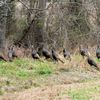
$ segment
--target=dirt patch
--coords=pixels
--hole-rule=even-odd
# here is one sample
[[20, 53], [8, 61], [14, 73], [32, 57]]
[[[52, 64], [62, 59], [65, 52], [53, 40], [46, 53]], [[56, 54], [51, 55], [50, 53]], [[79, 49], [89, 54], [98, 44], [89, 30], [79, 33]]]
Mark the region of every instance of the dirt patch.
[[96, 81], [98, 82], [91, 82], [83, 83], [79, 83], [68, 84], [66, 85], [67, 84], [63, 85], [65, 84], [61, 85], [50, 86], [41, 88], [37, 87], [39, 88], [33, 88], [22, 92], [11, 94], [6, 94], [0, 97], [0, 100], [70, 100], [70, 96], [69, 98], [68, 95], [62, 95], [64, 96], [60, 95], [58, 94], [60, 94], [64, 91], [66, 91], [70, 89], [77, 89], [86, 87], [90, 87], [100, 84], [100, 81]]

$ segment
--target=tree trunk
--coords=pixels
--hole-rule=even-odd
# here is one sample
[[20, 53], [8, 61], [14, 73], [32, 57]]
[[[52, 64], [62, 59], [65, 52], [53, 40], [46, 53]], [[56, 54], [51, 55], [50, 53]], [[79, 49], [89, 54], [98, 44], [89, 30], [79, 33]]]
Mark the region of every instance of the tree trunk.
[[0, 5], [0, 52], [4, 52], [3, 51], [5, 48], [5, 38], [6, 26], [6, 22], [7, 10], [6, 3], [5, 5], [6, 1], [4, 4], [4, 0], [1, 0], [2, 3]]
[[43, 10], [44, 11], [41, 11], [39, 12], [36, 24], [36, 25], [35, 29], [36, 27], [35, 32], [34, 36], [35, 35], [34, 37], [36, 45], [37, 46], [42, 43], [46, 41], [43, 40], [46, 40], [42, 37], [44, 37], [44, 27], [45, 15], [45, 11], [43, 9], [45, 9], [46, 5], [46, 0], [39, 0], [39, 9]]

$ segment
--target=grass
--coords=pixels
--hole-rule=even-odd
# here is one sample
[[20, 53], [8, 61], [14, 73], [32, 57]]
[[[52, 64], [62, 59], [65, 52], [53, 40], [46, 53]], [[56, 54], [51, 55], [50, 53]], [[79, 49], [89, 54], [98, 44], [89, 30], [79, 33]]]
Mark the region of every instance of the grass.
[[0, 76], [14, 77], [12, 76], [14, 76], [18, 78], [27, 78], [35, 74], [35, 76], [38, 75], [43, 75], [47, 74], [45, 75], [52, 74], [54, 70], [54, 66], [53, 63], [47, 61], [43, 62], [38, 61], [34, 61], [31, 59], [17, 59], [12, 62], [5, 62], [7, 63], [3, 62], [0, 62]]
[[53, 72], [52, 68], [48, 67], [42, 67], [40, 68], [41, 67], [37, 68], [36, 73], [40, 74], [38, 75], [50, 74]]
[[[10, 87], [8, 86], [11, 85], [9, 86], [14, 86], [14, 87], [22, 89], [23, 87], [23, 89], [27, 87], [36, 86], [40, 86], [41, 83], [38, 83], [38, 81], [35, 83], [33, 83], [33, 81], [38, 80], [38, 79], [43, 77], [44, 80], [47, 76], [52, 75], [55, 69], [55, 65], [51, 62], [46, 61], [42, 62], [40, 62], [40, 61], [27, 58], [22, 58], [20, 59], [16, 59], [12, 62], [0, 62], [0, 88], [2, 88], [6, 86]], [[4, 92], [0, 91], [0, 95]], [[8, 82], [11, 84], [7, 85], [7, 83]], [[5, 91], [6, 93], [6, 90]]]
[[[51, 85], [62, 84], [63, 80], [63, 79], [65, 77], [66, 79], [68, 73], [68, 72], [73, 71], [75, 73], [76, 77], [78, 77], [77, 74], [74, 69], [76, 68], [74, 67], [72, 68], [70, 68], [71, 64], [72, 66], [74, 65], [74, 61], [70, 64], [68, 65], [63, 65], [59, 63], [55, 64], [52, 62], [45, 60], [42, 62], [43, 61], [34, 60], [30, 58], [22, 58], [20, 59], [16, 59], [12, 62], [1, 62], [0, 60], [0, 88], [5, 88], [5, 86], [9, 86], [7, 87], [14, 86], [17, 90], [15, 91], [18, 91], [32, 87], [36, 87], [47, 86]], [[74, 92], [76, 91], [72, 90], [74, 91], [69, 91], [69, 95], [73, 97], [74, 95], [74, 98], [76, 94]], [[75, 58], [77, 58], [77, 64], [81, 59], [81, 57], [79, 56], [75, 56]], [[10, 92], [6, 90], [4, 91], [0, 90], [0, 95], [1, 95], [7, 91], [8, 92]], [[81, 82], [83, 83], [85, 79], [82, 79], [82, 78], [76, 82], [79, 82], [77, 83]], [[61, 70], [57, 70], [61, 67], [62, 69]], [[79, 70], [78, 71], [78, 75], [80, 75]], [[80, 65], [79, 67], [75, 67], [77, 68], [80, 69]], [[72, 77], [74, 76], [70, 75], [72, 79]], [[63, 78], [63, 76], [61, 75], [65, 75], [64, 76]], [[62, 66], [64, 67], [62, 68], [61, 66]], [[75, 60], [76, 62], [76, 59], [74, 59]], [[72, 69], [74, 70], [69, 70]], [[59, 77], [60, 75], [60, 79]], [[2, 80], [3, 78], [3, 82]], [[79, 95], [81, 95], [80, 93]], [[76, 98], [75, 100], [77, 100]], [[82, 70], [83, 72], [83, 69]], [[87, 79], [86, 80], [87, 82]], [[74, 80], [73, 81], [74, 83]], [[7, 84], [8, 83], [10, 84]]]
[[[54, 62], [46, 61], [42, 62], [40, 61], [27, 58], [22, 58], [20, 59], [16, 59], [12, 62], [0, 62], [0, 76], [13, 77], [20, 78], [24, 78], [28, 79], [27, 78], [35, 76], [35, 77], [40, 75], [44, 76], [42, 75], [49, 75], [53, 73], [56, 68], [57, 64], [52, 63]], [[79, 62], [81, 58], [78, 54], [77, 56], [73, 57], [76, 59], [73, 59], [77, 62], [76, 63], [80, 63]], [[70, 66], [72, 66], [75, 64], [73, 62], [72, 65], [70, 63]], [[71, 69], [69, 66], [68, 70], [68, 72], [70, 68]], [[77, 68], [75, 69], [80, 69], [81, 68]], [[75, 68], [75, 67], [73, 68], [74, 70]], [[82, 69], [83, 70], [85, 67]], [[77, 58], [77, 61], [76, 60]]]
[[97, 86], [85, 88], [77, 89], [73, 89], [68, 91], [67, 93], [71, 98], [71, 100], [91, 100], [89, 99], [93, 100], [92, 97], [97, 94], [99, 94], [100, 96], [100, 85], [97, 85]]
[[100, 59], [96, 59], [98, 63], [99, 61], [100, 63]]

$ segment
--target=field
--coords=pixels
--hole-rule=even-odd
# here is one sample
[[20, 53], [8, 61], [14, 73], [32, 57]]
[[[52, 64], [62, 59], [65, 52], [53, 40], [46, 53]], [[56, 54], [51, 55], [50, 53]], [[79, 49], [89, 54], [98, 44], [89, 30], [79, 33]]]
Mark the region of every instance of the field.
[[[64, 64], [60, 63], [61, 62], [56, 63], [51, 60], [41, 60], [41, 61], [30, 59], [32, 58], [24, 58], [16, 59], [12, 62], [0, 62], [0, 100], [100, 100], [100, 72], [95, 69], [96, 68], [90, 67], [86, 62], [86, 58], [84, 61], [78, 54], [77, 56], [73, 56], [72, 61], [66, 61], [66, 59]], [[96, 60], [96, 61], [99, 65], [99, 61]]]

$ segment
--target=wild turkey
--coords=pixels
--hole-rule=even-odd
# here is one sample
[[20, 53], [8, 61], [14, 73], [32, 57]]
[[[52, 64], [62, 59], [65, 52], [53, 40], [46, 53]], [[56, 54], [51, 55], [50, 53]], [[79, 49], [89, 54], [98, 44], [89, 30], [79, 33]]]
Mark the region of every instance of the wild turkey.
[[17, 58], [19, 56], [17, 56], [15, 51], [13, 46], [11, 49], [12, 50], [12, 54], [13, 58]]
[[43, 48], [42, 52], [43, 56], [47, 59], [51, 58], [51, 53], [45, 48]]
[[40, 57], [36, 50], [32, 50], [32, 58], [35, 59], [40, 59]]
[[83, 48], [82, 45], [80, 45], [79, 50], [79, 52], [83, 58], [84, 58], [84, 57], [89, 55], [88, 49], [87, 48]]
[[96, 56], [99, 60], [100, 58], [100, 46], [98, 44], [96, 51]]
[[42, 55], [43, 45], [41, 44], [40, 43], [37, 49], [37, 54], [38, 52], [39, 56], [44, 56]]
[[11, 47], [10, 48], [11, 52], [12, 50], [12, 56], [13, 58], [17, 58], [18, 56], [17, 57], [16, 53], [14, 49], [14, 46], [13, 46]]
[[12, 63], [13, 57], [13, 52], [11, 48], [9, 48], [8, 51], [8, 55], [9, 61], [11, 61]]
[[71, 60], [71, 56], [70, 52], [69, 52], [65, 49], [63, 49], [63, 54], [64, 58], [66, 58], [70, 60]]
[[62, 61], [60, 62], [64, 63], [59, 57], [57, 53], [56, 54], [55, 50], [52, 50], [52, 58], [56, 61]]
[[99, 69], [99, 68], [97, 64], [96, 63], [92, 58], [88, 57], [87, 60], [87, 61], [90, 66], [94, 66], [98, 71]]
[[32, 50], [32, 51], [31, 55], [33, 59], [40, 59], [40, 57], [37, 51], [36, 49], [35, 51], [33, 44], [31, 48]]
[[9, 61], [11, 61], [15, 58], [17, 58], [17, 56], [14, 50], [14, 45], [13, 47], [9, 47], [8, 51], [8, 55]]

